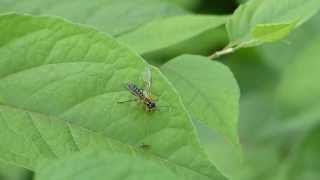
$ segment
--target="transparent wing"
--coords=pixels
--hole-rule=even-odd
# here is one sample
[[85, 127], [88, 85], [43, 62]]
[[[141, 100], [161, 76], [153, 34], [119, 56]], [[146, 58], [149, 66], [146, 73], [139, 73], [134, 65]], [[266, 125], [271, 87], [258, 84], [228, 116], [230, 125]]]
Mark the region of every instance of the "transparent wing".
[[151, 89], [152, 77], [151, 70], [150, 66], [147, 66], [144, 73], [144, 94], [145, 96], [150, 97], [151, 95]]

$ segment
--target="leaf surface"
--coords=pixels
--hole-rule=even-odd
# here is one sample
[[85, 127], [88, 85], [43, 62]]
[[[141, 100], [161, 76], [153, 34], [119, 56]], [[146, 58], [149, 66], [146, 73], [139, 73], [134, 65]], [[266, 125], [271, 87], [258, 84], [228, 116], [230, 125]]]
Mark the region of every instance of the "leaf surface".
[[252, 0], [239, 6], [227, 24], [228, 31], [231, 45], [237, 47], [245, 47], [258, 45], [262, 43], [276, 41], [284, 38], [294, 29], [306, 21], [320, 10], [320, 1], [316, 0], [311, 0], [307, 1], [301, 0]]
[[187, 12], [180, 8], [172, 4], [158, 0], [99, 0], [88, 1], [84, 0], [71, 1], [57, 0], [38, 0], [24, 1], [15, 0], [11, 1], [0, 1], [0, 12], [10, 12], [14, 11], [19, 12], [28, 13], [36, 15], [50, 15], [61, 16], [78, 23], [87, 24], [95, 27], [102, 31], [115, 36], [125, 33], [134, 29], [143, 24], [155, 19], [162, 18], [162, 17], [186, 14]]
[[[127, 44], [141, 54], [151, 53], [157, 50], [169, 47], [174, 45], [180, 42], [185, 41], [201, 34], [202, 33], [211, 29], [214, 29], [222, 25], [226, 22], [227, 18], [226, 16], [220, 16], [198, 15], [187, 15], [183, 16], [170, 17], [158, 20], [153, 21], [143, 26], [141, 26], [135, 30], [131, 32], [119, 37], [119, 40]], [[201, 44], [194, 44], [194, 46], [201, 46]]]
[[109, 180], [118, 180], [122, 179], [129, 180], [148, 180], [152, 179], [159, 180], [165, 179], [170, 180], [178, 180], [182, 178], [177, 177], [174, 172], [167, 169], [165, 165], [157, 163], [149, 159], [144, 158], [137, 156], [129, 156], [128, 154], [118, 153], [96, 152], [90, 152], [86, 152], [78, 153], [67, 158], [66, 159], [54, 161], [47, 165], [42, 165], [43, 167], [38, 169], [38, 173], [36, 177], [37, 180], [86, 180], [90, 179], [99, 180], [105, 180], [106, 178]]
[[143, 59], [120, 44], [110, 37], [91, 28], [76, 25], [58, 18], [28, 16], [24, 15], [8, 14], [0, 16], [0, 70], [0, 159], [32, 169], [40, 162], [47, 160], [65, 157], [83, 149], [103, 149], [114, 151], [135, 152], [141, 150], [141, 145], [145, 144], [151, 147], [149, 152], [154, 160], [159, 163], [167, 162], [169, 168], [188, 179], [225, 179], [208, 159], [201, 148], [193, 125], [181, 102], [180, 98], [172, 87], [158, 69], [152, 68], [153, 78], [152, 93], [157, 94], [158, 106], [170, 106], [170, 111], [147, 112], [142, 105], [135, 103], [118, 104], [120, 100], [134, 98], [124, 87], [124, 83], [131, 82], [142, 88], [143, 83], [142, 76], [147, 65]]
[[238, 140], [237, 129], [239, 101], [240, 91], [236, 81], [232, 73], [227, 67], [220, 63], [211, 61], [205, 57], [189, 55], [183, 55], [172, 60], [167, 63], [161, 68], [163, 73], [165, 74], [181, 94], [182, 98], [188, 109], [192, 114], [192, 116], [206, 124], [207, 126], [221, 134], [233, 144], [238, 145], [239, 141]]

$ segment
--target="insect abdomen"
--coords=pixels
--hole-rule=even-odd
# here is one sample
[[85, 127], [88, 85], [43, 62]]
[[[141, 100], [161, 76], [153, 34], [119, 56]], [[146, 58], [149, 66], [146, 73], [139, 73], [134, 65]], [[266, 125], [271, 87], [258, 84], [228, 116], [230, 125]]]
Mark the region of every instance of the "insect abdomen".
[[139, 88], [134, 84], [130, 83], [128, 83], [127, 86], [128, 90], [134, 95], [139, 97], [142, 98], [144, 97], [143, 92], [143, 90]]

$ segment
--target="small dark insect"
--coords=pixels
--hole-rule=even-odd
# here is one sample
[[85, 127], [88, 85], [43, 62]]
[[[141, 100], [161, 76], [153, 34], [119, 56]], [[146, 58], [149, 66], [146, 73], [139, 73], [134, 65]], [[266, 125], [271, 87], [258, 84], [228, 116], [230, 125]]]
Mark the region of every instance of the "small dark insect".
[[146, 144], [142, 143], [140, 146], [142, 149], [147, 150], [151, 148], [151, 145]]
[[127, 89], [128, 89], [130, 93], [137, 97], [138, 97], [138, 98], [145, 106], [147, 111], [152, 111], [156, 109], [156, 104], [154, 100], [153, 101], [151, 97], [150, 97], [145, 94], [143, 89], [138, 88], [135, 84], [129, 83], [127, 85]]
[[119, 103], [123, 103], [133, 101], [138, 101], [142, 102], [145, 106], [146, 110], [150, 112], [156, 110], [156, 103], [151, 97], [151, 92], [150, 94], [151, 88], [151, 72], [150, 67], [147, 67], [144, 78], [145, 87], [144, 89], [140, 88], [136, 85], [132, 83], [128, 83], [127, 82], [126, 87], [131, 94], [137, 97], [137, 99], [124, 101], [119, 102]]

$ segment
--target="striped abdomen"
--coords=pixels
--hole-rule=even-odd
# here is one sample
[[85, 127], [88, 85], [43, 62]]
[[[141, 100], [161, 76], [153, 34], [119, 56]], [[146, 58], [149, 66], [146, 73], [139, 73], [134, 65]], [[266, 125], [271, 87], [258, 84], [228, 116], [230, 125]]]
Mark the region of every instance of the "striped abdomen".
[[145, 98], [144, 95], [143, 90], [139, 88], [134, 84], [130, 83], [129, 84], [128, 82], [127, 87], [131, 94], [133, 94], [135, 96], [140, 97], [138, 98], [143, 99]]

